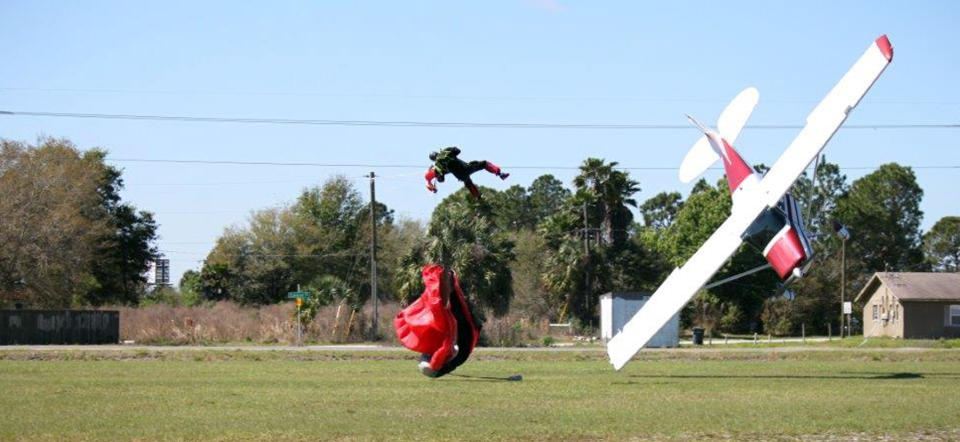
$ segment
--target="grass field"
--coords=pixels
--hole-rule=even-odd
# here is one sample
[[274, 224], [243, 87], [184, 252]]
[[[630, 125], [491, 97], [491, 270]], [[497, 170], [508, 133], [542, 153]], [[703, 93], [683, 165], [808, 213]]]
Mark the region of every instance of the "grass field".
[[[835, 437], [960, 438], [960, 350], [943, 349], [815, 351], [745, 350], [649, 352], [617, 374], [597, 351], [511, 352], [484, 349], [454, 374], [440, 379], [426, 379], [417, 373], [411, 353], [398, 352], [175, 351], [0, 351], [0, 439], [261, 439], [265, 440], [366, 439], [499, 439], [750, 438]], [[522, 374], [521, 382], [505, 381], [507, 375]]]
[[[857, 336], [840, 339], [835, 337], [830, 340], [822, 336], [808, 337], [807, 341], [801, 342], [799, 338], [793, 337], [785, 341], [780, 338], [773, 338], [769, 340], [766, 335], [758, 337], [757, 342], [752, 342], [753, 336], [737, 336], [739, 340], [751, 340], [751, 342], [739, 342], [735, 341], [725, 344], [723, 338], [713, 338], [712, 347], [724, 346], [730, 348], [761, 348], [794, 347], [800, 346], [811, 348], [821, 347], [858, 348], [868, 349], [875, 348], [955, 348], [960, 349], [960, 339], [905, 339], [882, 337], [874, 337], [866, 339], [861, 336]], [[693, 346], [684, 342], [685, 347]], [[706, 347], [711, 347], [708, 339]]]

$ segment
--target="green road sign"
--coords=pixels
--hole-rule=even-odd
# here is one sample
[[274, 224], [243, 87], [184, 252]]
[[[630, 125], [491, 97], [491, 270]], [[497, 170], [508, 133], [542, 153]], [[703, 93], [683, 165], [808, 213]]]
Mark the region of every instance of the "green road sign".
[[302, 292], [298, 291], [296, 292], [288, 292], [287, 298], [290, 299], [300, 298], [301, 299], [306, 299], [311, 295], [307, 292]]

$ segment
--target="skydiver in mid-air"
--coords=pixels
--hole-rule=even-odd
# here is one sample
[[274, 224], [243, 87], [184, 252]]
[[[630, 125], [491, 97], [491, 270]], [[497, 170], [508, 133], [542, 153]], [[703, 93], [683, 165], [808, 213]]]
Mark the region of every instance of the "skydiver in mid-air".
[[505, 181], [510, 174], [502, 172], [500, 168], [494, 164], [486, 160], [465, 162], [457, 157], [461, 150], [456, 147], [447, 147], [438, 152], [431, 152], [428, 158], [435, 163], [426, 171], [427, 189], [434, 193], [438, 191], [433, 182], [434, 177], [439, 182], [443, 182], [446, 174], [451, 173], [464, 184], [474, 198], [481, 199], [481, 193], [472, 181], [470, 175], [482, 169], [496, 175]]

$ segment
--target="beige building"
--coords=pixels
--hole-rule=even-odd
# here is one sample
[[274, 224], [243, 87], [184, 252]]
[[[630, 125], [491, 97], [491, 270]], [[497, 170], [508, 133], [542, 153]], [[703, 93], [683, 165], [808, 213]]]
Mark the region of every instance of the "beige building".
[[900, 338], [921, 338], [960, 337], [960, 273], [906, 273], [878, 272], [873, 275], [866, 285], [855, 298], [855, 302], [864, 302], [863, 315], [863, 328], [865, 337], [886, 336]]

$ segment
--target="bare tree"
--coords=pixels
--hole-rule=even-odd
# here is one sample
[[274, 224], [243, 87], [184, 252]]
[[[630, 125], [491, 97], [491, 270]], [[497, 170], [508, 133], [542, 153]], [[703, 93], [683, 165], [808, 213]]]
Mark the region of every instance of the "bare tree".
[[6, 299], [17, 299], [34, 305], [49, 306], [66, 306], [97, 282], [90, 274], [92, 264], [91, 259], [98, 242], [109, 232], [109, 221], [98, 194], [98, 186], [104, 174], [102, 161], [85, 158], [68, 140], [42, 138], [36, 149], [19, 142], [0, 141], [0, 291]]

